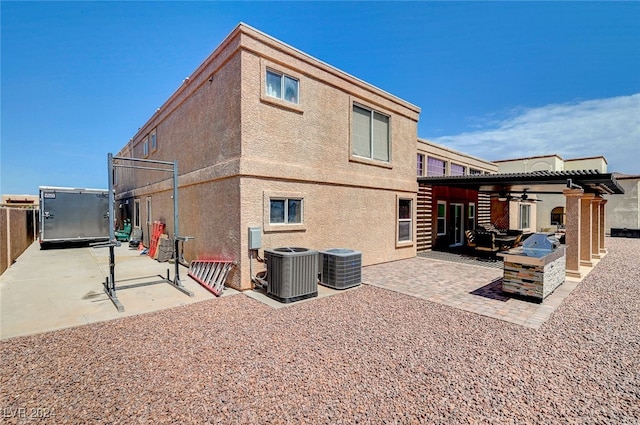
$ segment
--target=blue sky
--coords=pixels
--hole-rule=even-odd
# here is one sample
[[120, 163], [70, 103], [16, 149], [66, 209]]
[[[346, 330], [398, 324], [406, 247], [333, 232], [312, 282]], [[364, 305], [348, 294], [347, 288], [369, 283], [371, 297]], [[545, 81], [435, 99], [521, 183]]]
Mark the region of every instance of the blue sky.
[[469, 2], [292, 2], [1, 2], [1, 107], [0, 193], [35, 194], [39, 185], [107, 187], [106, 153], [117, 152], [240, 21], [422, 108], [418, 136], [488, 160], [557, 153], [565, 159], [604, 154], [611, 171], [640, 175], [640, 2], [532, 2]]

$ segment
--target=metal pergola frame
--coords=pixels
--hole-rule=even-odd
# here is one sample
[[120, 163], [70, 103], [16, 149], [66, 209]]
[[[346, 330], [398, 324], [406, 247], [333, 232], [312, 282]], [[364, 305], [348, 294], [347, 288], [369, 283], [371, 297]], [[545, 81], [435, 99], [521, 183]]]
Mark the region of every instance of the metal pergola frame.
[[[126, 168], [167, 172], [172, 172], [173, 182], [174, 250], [173, 254], [175, 269], [173, 281], [171, 280], [167, 268], [167, 278], [160, 281], [168, 283], [185, 294], [193, 297], [194, 293], [183, 286], [180, 279], [179, 272], [178, 246], [179, 240], [183, 242], [195, 238], [188, 236], [179, 236], [178, 196], [178, 169], [177, 161], [172, 162], [128, 157], [118, 157], [108, 152], [108, 171], [109, 213], [110, 221], [113, 221], [115, 197], [114, 187], [115, 169], [120, 168]], [[109, 247], [109, 276], [105, 278], [104, 287], [105, 292], [119, 311], [123, 313], [124, 307], [117, 298], [115, 280], [115, 255], [114, 248], [121, 243], [116, 239], [113, 223], [110, 223], [109, 241], [105, 243], [93, 244], [95, 248]]]

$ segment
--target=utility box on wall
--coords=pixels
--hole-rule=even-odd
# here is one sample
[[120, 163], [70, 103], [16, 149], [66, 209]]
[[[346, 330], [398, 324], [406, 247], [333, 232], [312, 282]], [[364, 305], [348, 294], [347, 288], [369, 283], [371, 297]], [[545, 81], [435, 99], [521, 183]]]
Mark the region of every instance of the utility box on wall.
[[261, 228], [259, 227], [249, 227], [249, 250], [257, 250], [261, 248]]

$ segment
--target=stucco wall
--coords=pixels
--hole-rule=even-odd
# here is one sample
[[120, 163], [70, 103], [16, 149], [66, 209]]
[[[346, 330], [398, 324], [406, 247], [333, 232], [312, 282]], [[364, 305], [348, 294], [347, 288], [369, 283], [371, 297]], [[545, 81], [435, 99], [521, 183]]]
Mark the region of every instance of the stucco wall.
[[556, 225], [551, 225], [551, 211], [557, 207], [565, 207], [566, 203], [566, 199], [564, 195], [560, 194], [542, 194], [537, 196], [544, 201], [536, 203], [537, 213], [536, 212], [537, 226], [537, 231], [550, 231], [556, 229]]
[[[121, 155], [142, 156], [141, 146], [147, 135], [156, 130], [158, 147], [148, 158], [169, 161], [178, 160], [180, 234], [197, 238], [185, 244], [185, 259], [223, 258], [237, 261], [238, 267], [228, 283], [239, 289], [250, 289], [248, 226], [263, 228], [263, 248], [294, 245], [317, 249], [343, 247], [362, 250], [365, 265], [415, 256], [415, 202], [417, 187], [415, 176], [418, 108], [241, 24], [190, 77], [121, 151]], [[351, 155], [351, 110], [355, 101], [390, 116], [391, 160], [387, 163], [356, 158]], [[170, 177], [138, 170], [123, 172], [117, 187], [117, 199], [140, 198], [142, 226], [146, 217], [146, 196], [152, 197], [152, 220], [165, 219], [169, 235], [173, 233], [173, 204]], [[304, 218], [302, 224], [279, 231], [268, 223], [269, 195], [299, 195], [303, 198]], [[300, 103], [295, 105], [265, 97], [264, 82], [266, 66], [299, 78]], [[413, 242], [400, 244], [396, 243], [398, 197], [413, 199]]]
[[431, 156], [445, 161], [448, 165], [446, 170], [450, 172], [450, 163], [453, 163], [467, 167], [466, 173], [469, 174], [469, 168], [488, 173], [496, 173], [498, 170], [498, 166], [491, 162], [460, 152], [451, 149], [423, 139], [418, 139], [417, 144], [417, 152], [421, 154], [425, 155], [424, 175], [426, 176], [426, 167], [427, 157]]
[[517, 173], [539, 171], [560, 171], [564, 169], [564, 162], [558, 155], [548, 155], [546, 156], [541, 156], [495, 161], [498, 166], [498, 173]]
[[0, 208], [0, 274], [2, 274], [8, 267], [9, 262], [8, 255], [9, 242], [7, 229], [8, 213], [9, 210], [6, 208]]
[[626, 179], [618, 179], [618, 183], [622, 186], [625, 192], [624, 194], [612, 195], [605, 197], [608, 201], [605, 205], [606, 219], [605, 227], [607, 234], [613, 228], [619, 228], [640, 229], [640, 177]]
[[597, 157], [585, 158], [569, 159], [564, 161], [564, 170], [597, 170], [602, 173], [607, 173], [607, 163], [604, 157], [599, 156]]
[[[347, 248], [361, 251], [363, 264], [368, 265], [416, 256], [415, 234], [417, 228], [413, 220], [413, 243], [400, 245], [396, 241], [397, 209], [398, 197], [413, 200], [414, 216], [416, 197], [414, 193], [387, 191], [360, 187], [327, 185], [320, 182], [295, 182], [246, 177], [242, 179], [241, 189], [242, 197], [240, 238], [242, 258], [248, 257], [248, 227], [258, 227], [262, 228], [262, 249], [270, 249], [287, 246], [302, 247], [319, 250], [334, 248]], [[304, 207], [302, 226], [269, 225], [269, 195], [274, 193], [295, 195], [302, 198]], [[242, 266], [243, 274], [243, 287], [248, 287], [249, 266], [246, 261]], [[259, 268], [258, 263], [254, 262], [254, 267]]]

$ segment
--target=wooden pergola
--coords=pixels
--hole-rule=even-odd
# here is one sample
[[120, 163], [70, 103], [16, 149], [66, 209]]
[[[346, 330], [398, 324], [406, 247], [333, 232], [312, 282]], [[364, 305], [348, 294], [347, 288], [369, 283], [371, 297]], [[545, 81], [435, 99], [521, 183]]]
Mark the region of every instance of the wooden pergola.
[[623, 194], [624, 190], [618, 183], [612, 173], [603, 173], [593, 170], [573, 170], [569, 171], [543, 171], [524, 173], [513, 173], [455, 176], [421, 177], [417, 179], [420, 184], [434, 186], [444, 186], [476, 190], [480, 193], [486, 193], [493, 195], [506, 193], [515, 194], [563, 194], [566, 199], [566, 221], [565, 225], [567, 250], [566, 265], [566, 276], [582, 278], [581, 266], [593, 266], [593, 260], [598, 259], [606, 254], [605, 239], [605, 206], [607, 202], [604, 196], [612, 194]]

